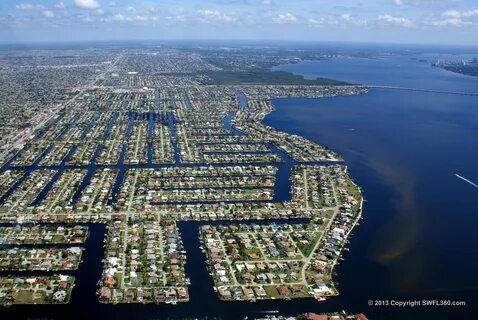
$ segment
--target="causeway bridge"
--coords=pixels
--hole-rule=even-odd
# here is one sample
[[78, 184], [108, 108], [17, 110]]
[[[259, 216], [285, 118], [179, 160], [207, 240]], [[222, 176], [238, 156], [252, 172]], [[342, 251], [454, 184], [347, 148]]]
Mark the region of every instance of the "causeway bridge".
[[449, 91], [444, 90], [426, 89], [416, 88], [404, 87], [396, 86], [376, 85], [364, 85], [370, 88], [387, 89], [408, 91], [425, 92], [443, 94], [466, 95], [471, 96], [478, 96], [478, 92], [471, 92]]

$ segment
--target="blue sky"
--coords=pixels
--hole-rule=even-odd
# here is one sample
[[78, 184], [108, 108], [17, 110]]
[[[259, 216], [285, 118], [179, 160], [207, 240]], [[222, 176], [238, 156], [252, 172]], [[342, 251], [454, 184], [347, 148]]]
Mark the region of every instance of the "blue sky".
[[22, 1], [0, 0], [0, 42], [19, 41], [121, 40], [138, 39], [266, 39], [373, 42], [450, 44], [465, 44], [478, 45], [478, 0], [279, 0], [186, 0], [182, 1], [162, 0], [157, 1], [107, 0], [78, 0], [48, 1], [30, 0]]

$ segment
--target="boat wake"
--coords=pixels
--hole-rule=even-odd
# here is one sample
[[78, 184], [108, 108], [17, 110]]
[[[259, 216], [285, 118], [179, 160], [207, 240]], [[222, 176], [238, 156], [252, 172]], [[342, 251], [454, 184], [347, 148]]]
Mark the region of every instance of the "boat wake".
[[455, 174], [456, 177], [464, 181], [478, 189], [478, 184], [475, 183], [464, 177], [457, 174]]

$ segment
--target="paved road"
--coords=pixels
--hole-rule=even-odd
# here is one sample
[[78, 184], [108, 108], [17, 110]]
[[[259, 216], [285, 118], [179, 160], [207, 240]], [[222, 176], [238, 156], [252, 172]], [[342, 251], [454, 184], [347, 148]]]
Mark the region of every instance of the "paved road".
[[30, 136], [38, 130], [42, 128], [50, 121], [56, 117], [60, 111], [66, 107], [71, 103], [77, 98], [83, 94], [83, 92], [93, 87], [97, 81], [103, 79], [106, 74], [118, 63], [122, 56], [121, 55], [116, 58], [114, 62], [108, 66], [103, 73], [98, 74], [93, 80], [82, 88], [79, 92], [66, 102], [58, 104], [51, 109], [46, 117], [38, 123], [27, 133], [23, 132], [16, 136], [16, 140], [12, 142], [12, 147], [5, 150], [0, 156], [0, 161], [4, 162], [3, 161], [6, 156], [13, 149], [21, 149], [21, 146], [26, 142], [30, 140]]

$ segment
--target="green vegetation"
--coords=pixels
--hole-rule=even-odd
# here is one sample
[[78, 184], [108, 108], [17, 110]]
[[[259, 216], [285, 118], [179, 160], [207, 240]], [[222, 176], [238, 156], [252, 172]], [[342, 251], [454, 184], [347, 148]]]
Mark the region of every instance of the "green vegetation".
[[302, 76], [282, 71], [256, 70], [249, 71], [216, 71], [206, 72], [205, 74], [213, 80], [213, 84], [222, 85], [256, 84], [283, 85], [350, 85], [350, 83], [323, 78], [318, 78], [314, 80], [306, 79]]
[[36, 304], [34, 303], [40, 304], [45, 302], [45, 299], [46, 295], [44, 292], [40, 291], [36, 292], [32, 290], [22, 290], [17, 293], [16, 302], [18, 304]]
[[265, 286], [263, 287], [267, 294], [267, 298], [268, 297], [275, 299], [281, 299], [282, 297], [277, 290], [277, 286], [275, 285], [273, 286]]
[[296, 244], [298, 248], [303, 254], [304, 256], [308, 257], [312, 252], [312, 251], [318, 240], [322, 234], [322, 232], [318, 231], [312, 234], [314, 235], [308, 239], [308, 243], [302, 243], [299, 241], [296, 242]]
[[452, 65], [448, 66], [444, 66], [443, 69], [444, 69], [451, 72], [458, 73], [471, 76], [478, 77], [478, 66], [470, 65]]

